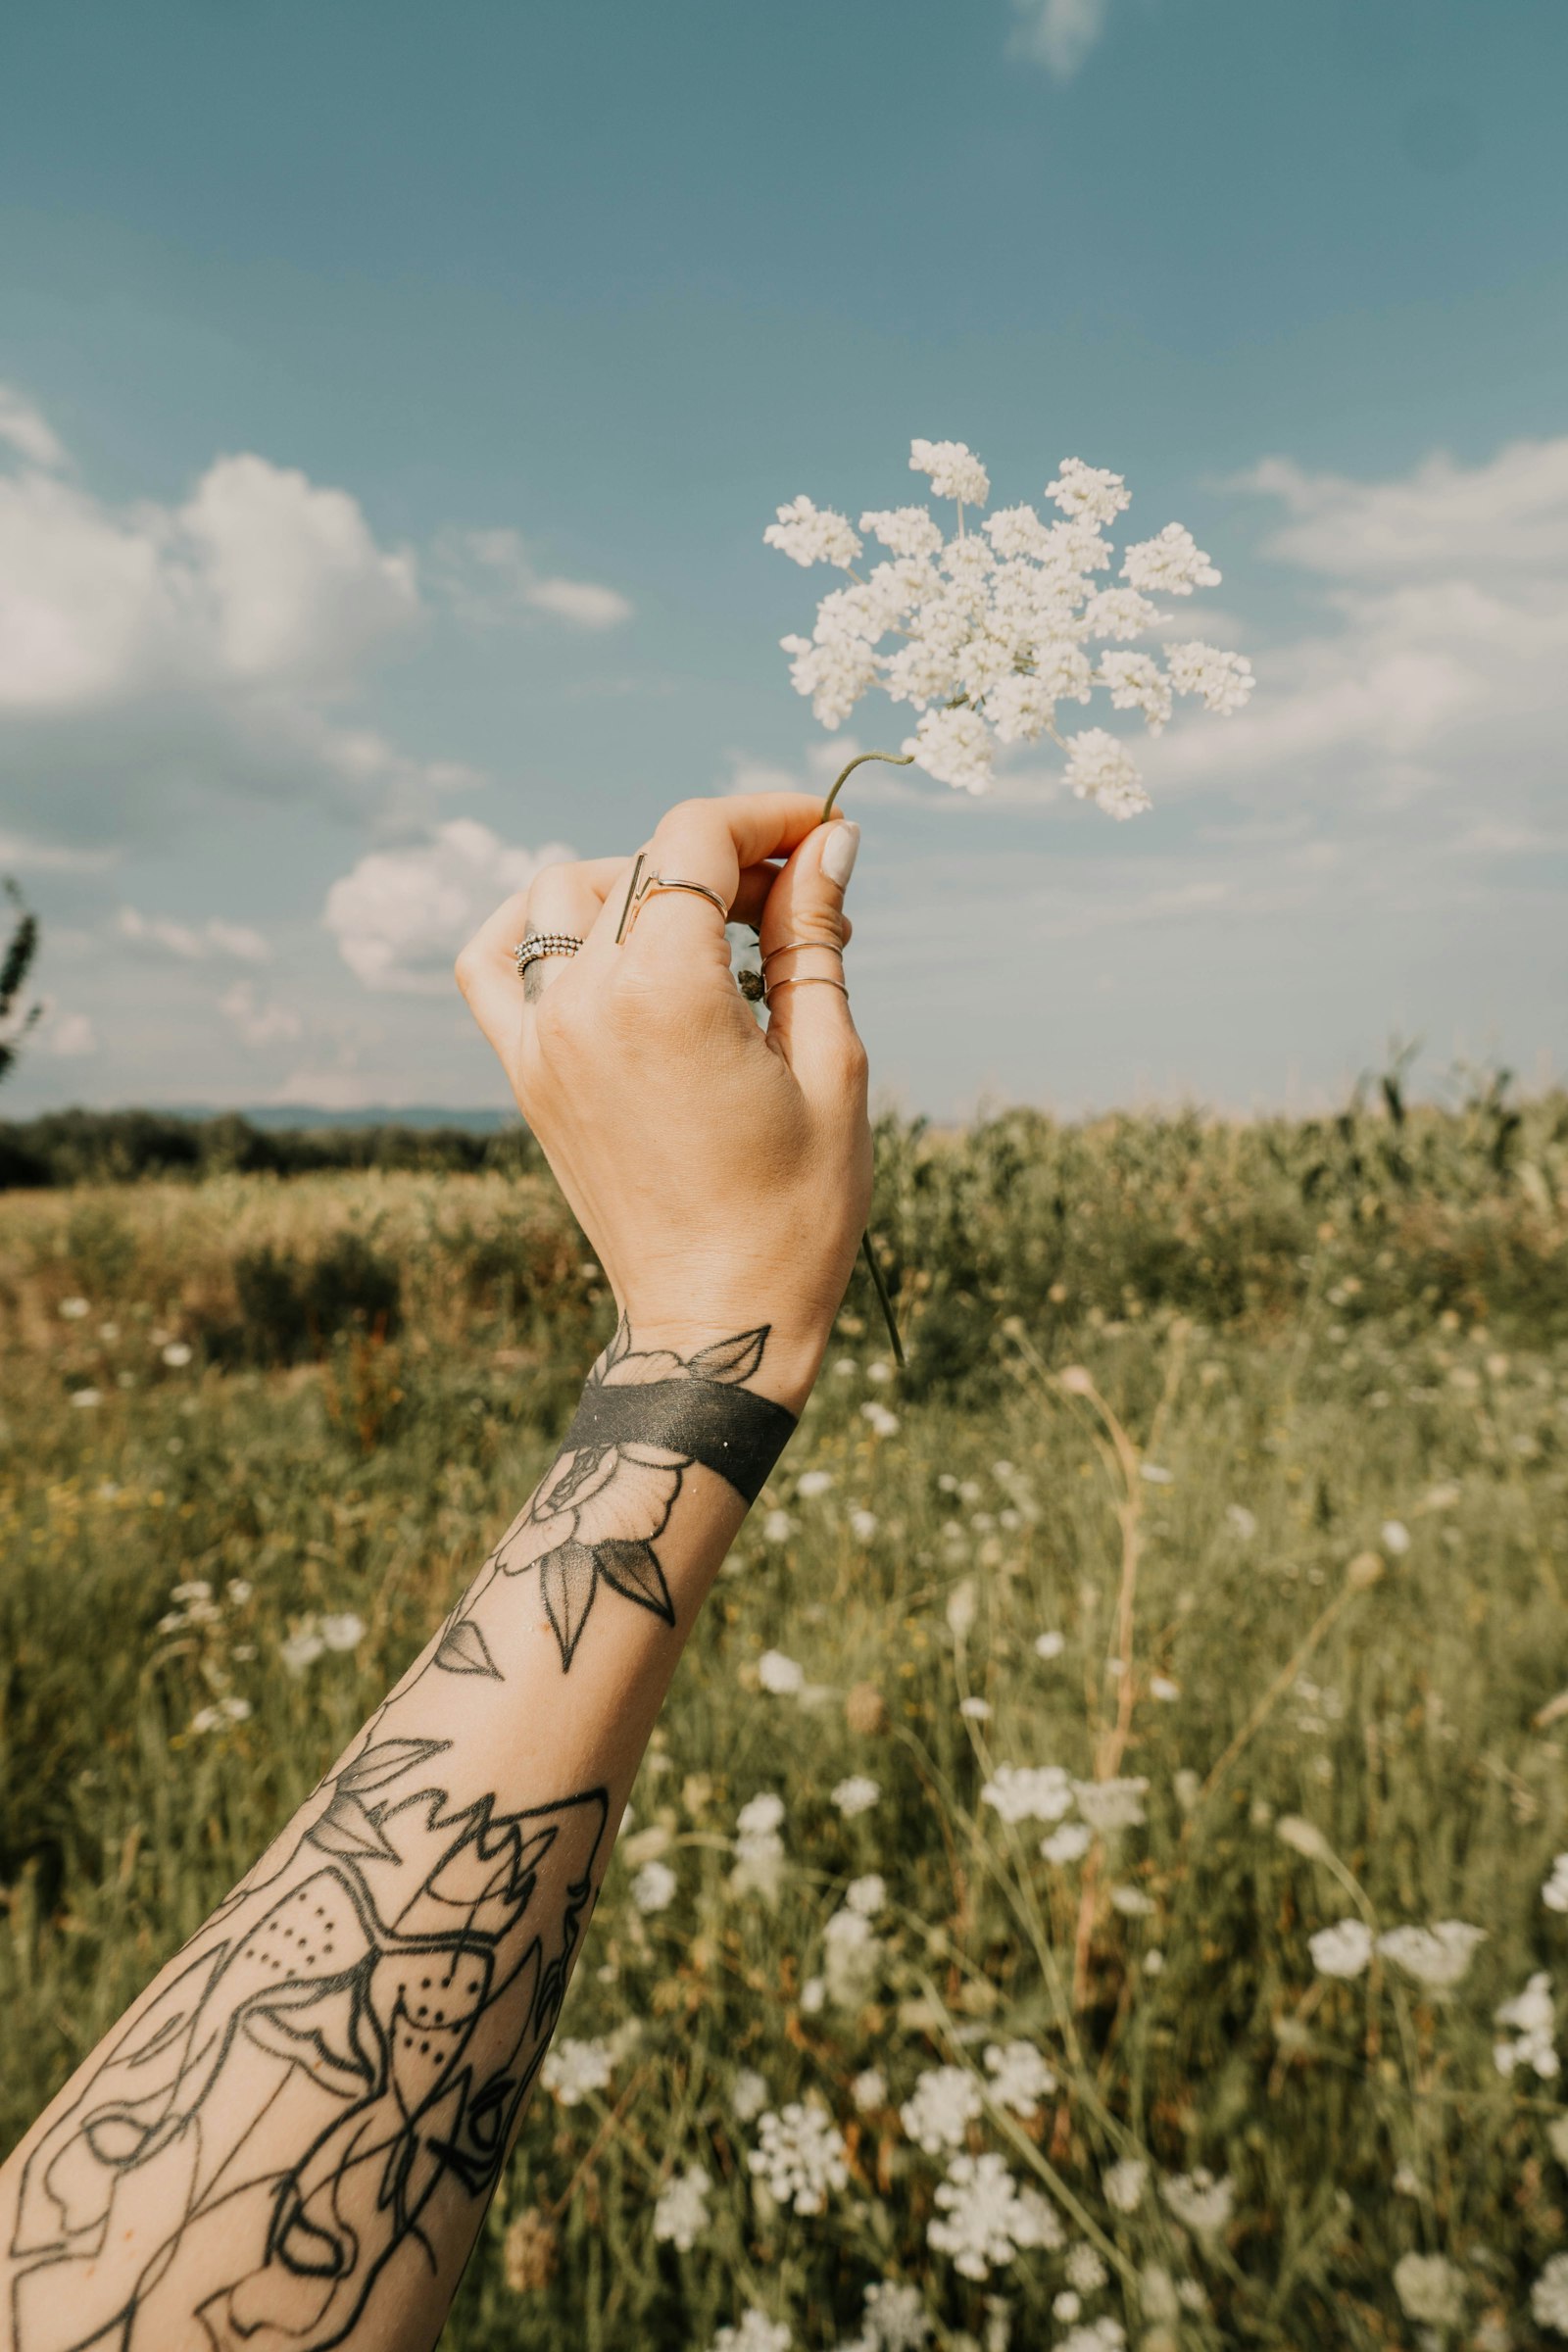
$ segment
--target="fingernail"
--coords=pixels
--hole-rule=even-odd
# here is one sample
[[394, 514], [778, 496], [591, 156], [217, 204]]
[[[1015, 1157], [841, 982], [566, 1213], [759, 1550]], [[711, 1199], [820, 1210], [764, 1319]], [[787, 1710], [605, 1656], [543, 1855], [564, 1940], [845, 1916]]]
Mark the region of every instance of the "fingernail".
[[839, 819], [829, 824], [820, 858], [820, 869], [823, 875], [842, 892], [846, 889], [853, 873], [860, 842], [860, 827], [854, 821]]

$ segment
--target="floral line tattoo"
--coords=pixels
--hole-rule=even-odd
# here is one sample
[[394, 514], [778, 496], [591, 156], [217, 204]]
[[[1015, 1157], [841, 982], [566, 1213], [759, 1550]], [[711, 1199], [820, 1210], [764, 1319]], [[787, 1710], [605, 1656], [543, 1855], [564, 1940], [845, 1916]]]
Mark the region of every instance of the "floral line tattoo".
[[[544, 1603], [567, 1672], [602, 1585], [673, 1627], [676, 1614], [655, 1544], [664, 1530], [686, 1475], [696, 1465], [713, 1471], [751, 1503], [797, 1424], [786, 1408], [745, 1387], [761, 1364], [770, 1326], [747, 1330], [683, 1357], [667, 1349], [637, 1350], [625, 1317], [590, 1377], [557, 1460], [493, 1558], [501, 1573], [513, 1577], [537, 1566]], [[484, 1640], [461, 1617], [450, 1622], [436, 1662], [456, 1672], [485, 1673]]]

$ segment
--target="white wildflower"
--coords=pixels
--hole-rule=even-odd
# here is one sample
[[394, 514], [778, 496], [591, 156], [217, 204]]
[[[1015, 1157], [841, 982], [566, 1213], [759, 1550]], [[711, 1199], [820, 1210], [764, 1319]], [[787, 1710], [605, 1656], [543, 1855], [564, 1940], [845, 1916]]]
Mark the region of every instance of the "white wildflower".
[[889, 1438], [897, 1434], [900, 1424], [898, 1416], [874, 1397], [863, 1402], [859, 1409], [860, 1416], [878, 1437]]
[[220, 1712], [225, 1719], [232, 1722], [241, 1722], [249, 1719], [252, 1712], [251, 1702], [242, 1696], [228, 1693], [219, 1702]]
[[1054, 2094], [1058, 2081], [1034, 2044], [1017, 2038], [1003, 2044], [989, 2044], [984, 2051], [985, 2065], [992, 2078], [988, 2093], [998, 2105], [1026, 2120], [1037, 2113], [1043, 2100]]
[[1560, 1914], [1568, 1914], [1568, 1851], [1557, 1855], [1554, 1859], [1550, 1874], [1542, 1888], [1542, 1900], [1549, 1909]]
[[1111, 2165], [1102, 2177], [1102, 2187], [1108, 2203], [1118, 2213], [1129, 2215], [1138, 2210], [1146, 2193], [1150, 2169], [1147, 2162], [1138, 2158], [1124, 2158]]
[[1498, 2040], [1493, 2049], [1497, 2071], [1505, 2077], [1522, 2068], [1529, 2068], [1542, 2080], [1556, 2080], [1561, 2068], [1554, 2040], [1554, 2010], [1549, 1974], [1539, 1971], [1530, 1978], [1524, 1990], [1495, 2010], [1495, 2024], [1513, 2030], [1513, 2040]]
[[249, 1601], [252, 1596], [254, 1588], [250, 1580], [238, 1578], [228, 1580], [225, 1587], [225, 1592], [228, 1599], [234, 1606], [242, 1606]]
[[876, 1535], [879, 1523], [876, 1514], [867, 1508], [858, 1507], [849, 1511], [848, 1520], [852, 1534], [858, 1543], [869, 1544]]
[[926, 508], [911, 505], [893, 510], [865, 512], [859, 518], [859, 531], [875, 538], [897, 558], [924, 559], [935, 555], [944, 545], [943, 532]]
[[775, 1900], [782, 1881], [786, 1857], [780, 1830], [786, 1813], [782, 1799], [772, 1792], [762, 1792], [749, 1801], [737, 1816], [734, 1845], [736, 1863], [729, 1882], [732, 1892], [756, 1891]]
[[973, 1627], [978, 1611], [978, 1601], [975, 1584], [972, 1578], [965, 1578], [951, 1590], [946, 1603], [945, 1616], [950, 1630], [956, 1640], [962, 1641]]
[[211, 1583], [206, 1580], [184, 1580], [171, 1589], [170, 1598], [173, 1601], [181, 1604], [211, 1600], [213, 1592]]
[[91, 1312], [90, 1303], [87, 1298], [77, 1296], [62, 1299], [57, 1310], [62, 1319], [74, 1321], [85, 1319]]
[[950, 2065], [926, 2070], [917, 2080], [912, 2095], [900, 2107], [900, 2119], [906, 2132], [929, 2156], [963, 2147], [969, 2125], [981, 2115], [983, 2103], [978, 2085], [968, 2070]]
[[1142, 1800], [1147, 1793], [1150, 1782], [1145, 1777], [1123, 1777], [1095, 1782], [1073, 1781], [1071, 1790], [1083, 1818], [1099, 1835], [1108, 1835], [1143, 1825], [1147, 1817]]
[[1347, 1918], [1317, 1932], [1308, 1938], [1308, 1948], [1314, 1968], [1319, 1975], [1340, 1980], [1351, 1980], [1363, 1974], [1370, 1962], [1373, 1949], [1373, 1936], [1364, 1922], [1354, 1918]]
[[770, 2093], [765, 2080], [757, 2070], [743, 2069], [737, 2072], [731, 2084], [730, 2101], [731, 2109], [737, 2121], [744, 2125], [752, 2122], [767, 2103]]
[[1070, 2324], [1078, 2319], [1082, 2310], [1082, 2299], [1076, 2292], [1069, 2288], [1058, 2291], [1053, 2299], [1052, 2314], [1054, 2319], [1063, 2324]]
[[854, 1879], [848, 1886], [845, 1898], [846, 1906], [850, 1911], [871, 1919], [885, 1906], [887, 1898], [886, 1880], [878, 1873], [868, 1873]]
[[805, 1670], [796, 1660], [775, 1649], [769, 1649], [758, 1660], [758, 1674], [762, 1690], [772, 1695], [785, 1696], [798, 1695], [805, 1686]]
[[179, 1369], [188, 1366], [192, 1359], [193, 1350], [186, 1343], [172, 1342], [162, 1348], [161, 1359], [169, 1368]]
[[70, 1400], [73, 1407], [85, 1410], [96, 1408], [102, 1401], [102, 1392], [93, 1386], [84, 1386], [72, 1392]]
[[336, 1652], [346, 1652], [356, 1647], [366, 1632], [365, 1621], [354, 1611], [324, 1614], [319, 1621], [320, 1638], [326, 1648]]
[[1165, 654], [1169, 683], [1177, 694], [1200, 698], [1208, 712], [1229, 717], [1249, 702], [1254, 681], [1250, 663], [1243, 657], [1197, 641], [1166, 645]]
[[1035, 1653], [1043, 1660], [1052, 1661], [1061, 1655], [1065, 1645], [1065, 1636], [1058, 1631], [1053, 1630], [1041, 1634], [1036, 1639], [1034, 1644]]
[[1306, 1858], [1319, 1861], [1332, 1858], [1332, 1848], [1324, 1835], [1314, 1824], [1298, 1815], [1280, 1815], [1276, 1825], [1276, 1833], [1282, 1841]]
[[1171, 2176], [1162, 2182], [1162, 2193], [1167, 2206], [1177, 2221], [1200, 2239], [1217, 2236], [1230, 2223], [1234, 2206], [1234, 2185], [1228, 2176], [1217, 2180], [1206, 2168], [1198, 2168], [1189, 2174]]
[[1069, 517], [1085, 519], [1097, 525], [1109, 523], [1131, 504], [1123, 477], [1107, 470], [1093, 467], [1074, 458], [1062, 461], [1056, 478], [1047, 485], [1046, 493]]
[[540, 2081], [561, 2105], [569, 2107], [608, 2087], [613, 2073], [614, 2053], [609, 2039], [567, 2037], [556, 2043], [547, 2054], [540, 2068]]
[[886, 2080], [881, 2070], [873, 2066], [858, 2073], [851, 2082], [851, 2095], [858, 2112], [863, 2114], [876, 2111], [886, 2105], [888, 2096]]
[[322, 1656], [326, 1645], [321, 1636], [310, 1623], [279, 1642], [279, 1656], [290, 1673], [298, 1675]]
[[1396, 1556], [1401, 1556], [1410, 1549], [1411, 1539], [1408, 1529], [1402, 1522], [1391, 1519], [1383, 1523], [1380, 1532], [1380, 1539], [1384, 1549]]
[[1102, 728], [1089, 728], [1067, 737], [1069, 756], [1064, 777], [1077, 797], [1092, 800], [1107, 813], [1121, 821], [1143, 810], [1151, 805], [1135, 764], [1124, 744]]
[[748, 2157], [749, 2170], [762, 2180], [776, 2202], [804, 2217], [824, 2212], [830, 2191], [844, 2188], [849, 2179], [844, 2140], [834, 2121], [821, 2107], [797, 2101], [789, 2103], [780, 2112], [764, 2111], [759, 2123], [759, 2145]]
[[796, 1483], [796, 1493], [802, 1499], [812, 1499], [829, 1492], [835, 1484], [834, 1473], [825, 1469], [814, 1469], [802, 1472]]
[[1064, 1867], [1083, 1859], [1093, 1843], [1094, 1833], [1087, 1824], [1080, 1822], [1064, 1822], [1042, 1841], [1039, 1849], [1043, 1858], [1056, 1867]]
[[910, 446], [909, 469], [928, 474], [934, 496], [982, 507], [990, 496], [989, 478], [983, 466], [961, 442], [913, 439]]
[[[1165, 1466], [1150, 1462], [1145, 1462], [1140, 1465], [1140, 1476], [1144, 1482], [1158, 1486], [1169, 1485], [1175, 1483], [1175, 1473]], [[1122, 657], [1118, 659], [1130, 661], [1140, 659], [1137, 657]]]
[[1142, 1888], [1127, 1883], [1111, 1886], [1109, 1897], [1112, 1906], [1120, 1915], [1130, 1918], [1148, 1918], [1153, 1916], [1157, 1908], [1155, 1901]]
[[1560, 2253], [1550, 2257], [1533, 2286], [1531, 2294], [1531, 2314], [1539, 2324], [1568, 2337], [1568, 2253]]
[[706, 2168], [696, 2165], [671, 2178], [659, 2191], [654, 2210], [653, 2234], [657, 2242], [673, 2244], [679, 2251], [689, 2252], [707, 2229], [710, 2218], [707, 2201], [712, 2184]]
[[836, 1784], [831, 1792], [831, 1801], [845, 1819], [854, 1818], [873, 1808], [879, 1800], [882, 1791], [877, 1782], [864, 1775], [852, 1775]]
[[1178, 1683], [1166, 1676], [1156, 1674], [1152, 1676], [1149, 1687], [1151, 1695], [1157, 1701], [1164, 1703], [1173, 1703], [1180, 1699], [1181, 1690]]
[[1257, 1521], [1255, 1515], [1244, 1505], [1233, 1503], [1227, 1506], [1226, 1519], [1232, 1531], [1244, 1542], [1251, 1540], [1257, 1532]]
[[1219, 585], [1221, 575], [1182, 525], [1171, 523], [1152, 539], [1127, 547], [1120, 574], [1136, 589], [1158, 595], [1190, 595], [1195, 587]]
[[646, 1916], [655, 1914], [667, 1908], [679, 1887], [676, 1873], [664, 1862], [655, 1859], [645, 1864], [633, 1879], [630, 1891], [632, 1903], [638, 1912]]
[[1057, 1822], [1067, 1813], [1073, 1803], [1074, 1784], [1060, 1766], [1024, 1767], [1003, 1764], [981, 1789], [982, 1801], [997, 1810], [1003, 1820], [1012, 1824], [1030, 1820], [1045, 1823]]
[[1063, 2265], [1064, 2274], [1070, 2285], [1082, 2294], [1091, 2294], [1105, 2286], [1108, 2274], [1102, 2258], [1092, 2244], [1081, 2239], [1068, 2248]]
[[990, 790], [994, 779], [992, 738], [983, 718], [976, 710], [961, 706], [921, 712], [914, 735], [905, 740], [900, 749], [936, 780], [979, 796]]
[[972, 1694], [961, 1699], [958, 1712], [963, 1719], [984, 1723], [992, 1719], [993, 1709], [989, 1701], [980, 1696]]
[[934, 2197], [940, 2214], [928, 2225], [928, 2241], [935, 2250], [950, 2254], [959, 2275], [983, 2282], [992, 2271], [1006, 2268], [1022, 2247], [1060, 2248], [1065, 2234], [1053, 2209], [1035, 2189], [1018, 2186], [999, 2154], [955, 2154]]
[[1119, 2322], [1106, 2315], [1083, 2326], [1073, 2328], [1066, 2336], [1059, 2339], [1054, 2352], [1123, 2352], [1127, 2340], [1125, 2330]]
[[1445, 1920], [1428, 1927], [1408, 1925], [1386, 1932], [1377, 1938], [1377, 1951], [1426, 1986], [1443, 1989], [1456, 1985], [1467, 1972], [1477, 1946], [1486, 1938], [1486, 1931], [1457, 1920]]
[[823, 1947], [823, 1985], [825, 1996], [841, 2008], [858, 2008], [871, 1996], [879, 1972], [882, 1947], [869, 1919], [858, 1910], [847, 1908], [835, 1913], [825, 1925]]
[[860, 543], [845, 516], [830, 510], [818, 510], [808, 498], [802, 496], [777, 509], [777, 520], [763, 531], [764, 543], [777, 549], [805, 568], [822, 562], [845, 569], [852, 565], [860, 554]]
[[788, 2323], [770, 2321], [760, 2308], [749, 2307], [738, 2324], [720, 2327], [713, 2339], [711, 2352], [789, 2352], [794, 2339]]
[[930, 2336], [932, 2324], [926, 2315], [920, 2290], [915, 2285], [887, 2281], [868, 2283], [864, 2293], [865, 2316], [864, 2340], [868, 2352], [919, 2352]]
[[1394, 2265], [1393, 2278], [1396, 2291], [1405, 2316], [1416, 2323], [1446, 2328], [1456, 2326], [1463, 2317], [1464, 2285], [1462, 2274], [1441, 2254], [1426, 2255], [1408, 2251]]
[[196, 1711], [191, 1718], [188, 1729], [192, 1734], [203, 1735], [216, 1731], [223, 1720], [217, 1706], [209, 1704]]

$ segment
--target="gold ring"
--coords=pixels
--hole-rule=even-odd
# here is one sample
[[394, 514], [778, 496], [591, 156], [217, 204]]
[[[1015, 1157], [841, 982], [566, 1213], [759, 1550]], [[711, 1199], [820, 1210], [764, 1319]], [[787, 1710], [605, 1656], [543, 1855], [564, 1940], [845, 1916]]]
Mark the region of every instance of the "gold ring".
[[767, 984], [766, 997], [769, 1002], [774, 991], [791, 986], [815, 984], [832, 986], [848, 997], [850, 993], [845, 982], [833, 976], [799, 974], [789, 976]]
[[836, 955], [842, 959], [844, 951], [840, 944], [823, 939], [801, 938], [785, 942], [760, 958], [763, 967], [775, 957], [791, 951], [808, 948], [820, 948]]
[[647, 852], [640, 852], [635, 862], [614, 944], [623, 944], [647, 897], [657, 891], [683, 891], [702, 896], [717, 909], [726, 924], [730, 917], [730, 906], [718, 890], [697, 881], [643, 872]]

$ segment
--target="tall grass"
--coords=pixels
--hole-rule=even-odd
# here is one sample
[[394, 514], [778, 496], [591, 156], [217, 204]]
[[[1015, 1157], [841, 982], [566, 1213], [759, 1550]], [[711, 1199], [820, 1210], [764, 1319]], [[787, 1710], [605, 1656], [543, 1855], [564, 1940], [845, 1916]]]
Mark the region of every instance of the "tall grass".
[[[601, 2049], [601, 2088], [540, 2096], [449, 2327], [454, 2347], [702, 2346], [754, 2304], [808, 2347], [857, 2339], [869, 2281], [907, 2281], [939, 2344], [1115, 2344], [1298, 2347], [1544, 2342], [1530, 2286], [1566, 2236], [1568, 2115], [1555, 2075], [1496, 2065], [1494, 2013], [1539, 1971], [1568, 1988], [1568, 1918], [1541, 1896], [1567, 1835], [1568, 1103], [1498, 1104], [1244, 1129], [1126, 1119], [1074, 1129], [1014, 1115], [956, 1138], [884, 1127], [875, 1223], [911, 1347], [908, 1376], [890, 1378], [868, 1291], [853, 1291], [816, 1397], [714, 1592], [650, 1754], [563, 2031]], [[10, 1196], [0, 1225], [0, 1976], [6, 2141], [269, 1838], [460, 1588], [543, 1465], [610, 1309], [583, 1240], [537, 1177], [367, 1175]], [[973, 2079], [964, 2140], [1046, 2199], [1062, 2236], [969, 2278], [927, 2238], [952, 2152], [922, 2149], [899, 2110], [938, 2065]], [[1383, 1953], [1348, 1980], [1318, 1973], [1308, 1938], [1345, 1918], [1381, 1933], [1455, 1919], [1485, 1932], [1457, 1984], [1435, 1988]], [[781, 2208], [750, 2162], [770, 2114], [799, 2099], [832, 2117], [849, 2174], [816, 2216]], [[1008, 1818], [1005, 1766], [1065, 1768], [1082, 1854], [1043, 1857], [1062, 1821]], [[989, 2050], [1030, 2044], [1055, 2081], [1025, 2113], [998, 2102]], [[760, 1793], [782, 1797], [781, 1862], [737, 1872], [737, 1815]], [[695, 2167], [709, 2180], [693, 2244], [655, 2237], [659, 2194]], [[830, 1927], [868, 1878], [869, 1937]], [[851, 1777], [876, 1783], [876, 1801], [846, 1816], [832, 1792]], [[1130, 1826], [1094, 1835], [1117, 1783]]]

